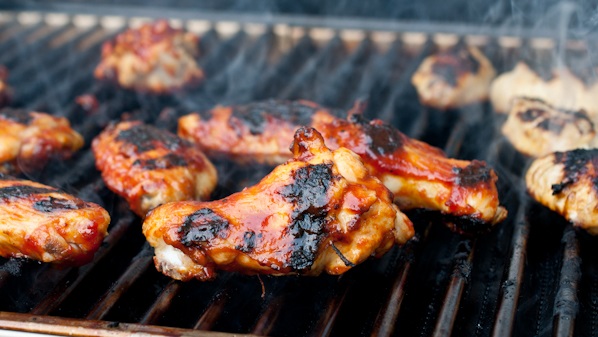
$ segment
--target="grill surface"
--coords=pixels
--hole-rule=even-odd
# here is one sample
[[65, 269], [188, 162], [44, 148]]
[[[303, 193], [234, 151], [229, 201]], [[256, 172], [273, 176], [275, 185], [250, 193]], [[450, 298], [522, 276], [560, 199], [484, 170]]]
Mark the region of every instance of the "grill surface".
[[[444, 35], [408, 32], [360, 31], [257, 23], [241, 25], [233, 22], [177, 21], [201, 36], [199, 62], [208, 75], [205, 84], [189, 93], [161, 98], [125, 91], [93, 81], [92, 70], [98, 62], [101, 43], [139, 20], [116, 17], [69, 16], [52, 14], [22, 13], [0, 16], [0, 64], [7, 65], [16, 96], [11, 107], [44, 111], [68, 117], [85, 138], [87, 147], [69, 162], [54, 162], [30, 179], [49, 184], [105, 206], [113, 217], [108, 237], [92, 263], [79, 268], [60, 269], [31, 261], [0, 259], [0, 328], [63, 334], [98, 335], [127, 333], [220, 335], [204, 331], [277, 336], [348, 336], [353, 335], [406, 336], [568, 336], [598, 335], [598, 254], [595, 239], [575, 230], [562, 219], [528, 199], [520, 174], [525, 163], [499, 136], [496, 119], [487, 103], [444, 113], [420, 106], [409, 78], [423, 59], [441, 43], [460, 40], [481, 45], [499, 72], [511, 69], [518, 59], [528, 60], [540, 68], [552, 65], [553, 39], [484, 36]], [[417, 212], [409, 214], [416, 224], [417, 239], [377, 260], [370, 260], [340, 277], [254, 277], [223, 273], [213, 282], [174, 282], [156, 271], [152, 262], [152, 251], [141, 234], [141, 221], [130, 213], [125, 203], [107, 190], [97, 172], [89, 148], [90, 141], [109, 121], [133, 117], [174, 131], [177, 117], [192, 111], [206, 110], [216, 104], [235, 104], [270, 98], [307, 99], [336, 108], [350, 108], [356, 99], [368, 100], [367, 116], [387, 120], [409, 135], [445, 149], [450, 157], [486, 159], [498, 171], [501, 196], [510, 213], [509, 219], [485, 236], [466, 237], [451, 233], [434, 215]], [[240, 167], [224, 161], [216, 161], [220, 182], [213, 198], [220, 198], [258, 181], [270, 168]], [[584, 44], [568, 43], [567, 60], [581, 72], [594, 63]], [[81, 94], [93, 94], [100, 103], [99, 111], [86, 111], [73, 100]]]

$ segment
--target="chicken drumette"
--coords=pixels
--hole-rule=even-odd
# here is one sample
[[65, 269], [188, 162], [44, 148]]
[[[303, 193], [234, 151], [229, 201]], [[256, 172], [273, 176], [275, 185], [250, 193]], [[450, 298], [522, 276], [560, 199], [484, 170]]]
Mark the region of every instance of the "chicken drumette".
[[0, 113], [0, 173], [16, 173], [20, 171], [28, 171], [41, 168], [50, 158], [68, 158], [82, 146], [84, 142], [82, 136], [72, 129], [68, 120], [62, 117], [55, 117], [44, 113], [7, 109], [2, 109]]
[[217, 269], [253, 274], [257, 273], [278, 275], [291, 274], [317, 275], [323, 271], [333, 274], [341, 274], [373, 255], [379, 256], [389, 250], [395, 243], [402, 244], [414, 235], [412, 223], [392, 202], [391, 194], [378, 179], [370, 175], [358, 156], [344, 147], [331, 152], [326, 146], [320, 134], [312, 128], [303, 127], [297, 130], [292, 148], [293, 158], [275, 169], [256, 185], [218, 201], [206, 202], [185, 201], [166, 204], [151, 211], [143, 223], [143, 232], [149, 242], [155, 249], [155, 263], [158, 270], [175, 279], [186, 280], [193, 278], [204, 280], [213, 278]]
[[136, 121], [132, 121], [109, 126], [94, 140], [92, 146], [96, 161], [97, 168], [102, 172], [102, 176], [108, 187], [117, 194], [125, 198], [134, 212], [143, 218], [151, 208], [171, 201], [188, 200], [202, 200], [207, 199], [217, 183], [217, 174], [215, 168], [200, 150], [187, 141], [182, 139], [171, 133]]
[[7, 257], [23, 257], [48, 262], [79, 265], [87, 262], [91, 259], [106, 235], [110, 219], [108, 212], [96, 204], [87, 202], [49, 186], [0, 174], [0, 256]]
[[184, 87], [200, 82], [204, 76], [195, 59], [198, 53], [198, 39], [194, 34], [173, 28], [164, 20], [160, 20], [153, 23], [147, 23], [136, 29], [130, 29], [117, 36], [115, 40], [107, 42], [102, 47], [102, 60], [95, 70], [95, 77], [101, 80], [106, 80], [118, 83], [121, 87], [138, 91], [162, 94], [182, 89]]
[[440, 211], [445, 214], [469, 220], [468, 224], [476, 224], [470, 229], [477, 230], [505, 219], [507, 212], [500, 206], [496, 185], [497, 177], [493, 170], [480, 160], [469, 161], [447, 158], [441, 150], [418, 140], [411, 139], [390, 125], [380, 120], [368, 121], [359, 114], [359, 106], [350, 112], [347, 119], [338, 118], [329, 110], [307, 101], [293, 102], [272, 100], [241, 106], [215, 107], [205, 119], [196, 114], [185, 116], [179, 120], [179, 135], [195, 142], [210, 155], [226, 155], [240, 162], [251, 161], [272, 164], [281, 162], [289, 158], [290, 154], [284, 145], [285, 141], [292, 139], [293, 130], [302, 125], [308, 125], [320, 131], [330, 149], [345, 147], [360, 155], [367, 168], [387, 186], [394, 195], [395, 201], [401, 209], [425, 208]]

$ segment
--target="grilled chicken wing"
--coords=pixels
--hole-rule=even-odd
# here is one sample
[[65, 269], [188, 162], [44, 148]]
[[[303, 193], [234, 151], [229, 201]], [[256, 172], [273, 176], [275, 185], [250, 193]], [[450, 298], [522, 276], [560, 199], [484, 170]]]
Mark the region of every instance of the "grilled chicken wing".
[[6, 106], [10, 101], [12, 98], [12, 89], [8, 84], [8, 71], [4, 66], [0, 66], [0, 107]]
[[598, 87], [593, 88], [588, 88], [582, 81], [566, 69], [555, 70], [551, 79], [546, 80], [531, 69], [524, 62], [519, 62], [512, 71], [500, 75], [493, 81], [490, 91], [490, 98], [495, 111], [501, 113], [507, 113], [510, 111], [514, 97], [526, 97], [539, 99], [555, 107], [568, 110], [576, 111], [585, 110], [594, 121], [596, 116], [598, 116], [598, 101], [597, 96]]
[[109, 126], [93, 141], [92, 147], [96, 160], [96, 166], [102, 172], [102, 176], [108, 187], [117, 194], [125, 198], [134, 212], [143, 218], [149, 210], [159, 205], [172, 201], [208, 198], [217, 183], [217, 174], [215, 168], [199, 149], [188, 142], [167, 131], [161, 130], [137, 121], [132, 121]]
[[598, 187], [596, 183], [598, 179], [598, 149], [578, 149], [570, 151], [553, 153], [535, 160], [531, 165], [526, 174], [526, 183], [528, 191], [532, 197], [545, 206], [562, 215], [570, 222], [587, 230], [594, 235], [598, 235]]
[[84, 142], [82, 136], [72, 129], [69, 122], [66, 118], [52, 116], [47, 114], [36, 112], [26, 112], [21, 110], [3, 109], [0, 113], [0, 172], [7, 173], [15, 173], [22, 170], [28, 171], [34, 169], [38, 169], [46, 163], [51, 157], [67, 158], [83, 146]]
[[294, 158], [277, 167], [258, 184], [221, 200], [209, 202], [178, 202], [166, 204], [151, 211], [143, 224], [143, 233], [155, 250], [156, 268], [168, 276], [181, 280], [196, 278], [202, 280], [213, 278], [217, 269], [247, 273], [316, 275], [324, 271], [333, 274], [341, 274], [373, 255], [379, 256], [389, 250], [394, 243], [403, 244], [415, 234], [411, 222], [392, 202], [391, 194], [378, 179], [370, 175], [357, 155], [343, 147], [331, 152], [325, 145], [321, 135], [312, 128], [303, 127], [297, 130], [292, 148]]
[[495, 70], [490, 62], [477, 47], [458, 46], [437, 53], [426, 58], [414, 74], [412, 78], [412, 84], [416, 87], [420, 100], [424, 105], [443, 110], [460, 107], [469, 104], [487, 100], [490, 83], [495, 75]]
[[61, 263], [79, 265], [90, 261], [107, 233], [107, 229], [110, 219], [108, 212], [96, 204], [87, 202], [65, 193], [52, 187], [30, 181], [17, 179], [0, 174], [0, 256], [7, 257], [24, 257], [45, 262]]
[[540, 157], [556, 151], [566, 151], [586, 146], [591, 143], [596, 134], [594, 125], [585, 111], [573, 111], [556, 108], [538, 99], [526, 98], [515, 98], [508, 118], [501, 131], [519, 152], [532, 157]]
[[284, 145], [284, 139], [292, 139], [292, 131], [304, 123], [320, 131], [330, 149], [345, 147], [360, 155], [368, 169], [394, 193], [395, 201], [401, 209], [425, 208], [440, 211], [445, 214], [470, 220], [479, 225], [499, 223], [506, 217], [507, 211], [500, 206], [496, 185], [497, 177], [493, 170], [481, 161], [466, 161], [447, 158], [441, 150], [419, 141], [410, 138], [391, 126], [379, 120], [368, 122], [354, 109], [346, 120], [337, 117], [329, 110], [307, 101], [292, 102], [271, 100], [239, 107], [217, 107], [211, 111], [210, 119], [202, 119], [197, 113], [182, 117], [179, 121], [179, 133], [182, 137], [193, 141], [211, 155], [229, 154], [234, 159], [241, 161], [255, 160], [259, 162], [276, 163], [289, 158], [290, 154]]
[[130, 29], [117, 36], [115, 40], [107, 42], [102, 47], [102, 60], [95, 70], [95, 77], [101, 80], [108, 80], [118, 83], [121, 87], [134, 90], [161, 94], [179, 90], [187, 86], [200, 82], [204, 76], [196, 61], [198, 40], [194, 34], [170, 27], [167, 21], [161, 20], [152, 23], [147, 23], [136, 29]]

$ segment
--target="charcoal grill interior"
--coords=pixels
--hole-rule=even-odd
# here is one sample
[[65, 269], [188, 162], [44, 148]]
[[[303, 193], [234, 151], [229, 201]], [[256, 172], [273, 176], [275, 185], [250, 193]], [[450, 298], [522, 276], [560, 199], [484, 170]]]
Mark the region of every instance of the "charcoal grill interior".
[[[496, 130], [500, 122], [488, 104], [475, 104], [455, 111], [441, 112], [421, 106], [409, 79], [423, 58], [443, 44], [464, 43], [479, 45], [500, 73], [511, 69], [517, 60], [528, 60], [539, 68], [552, 65], [557, 47], [562, 47], [568, 63], [582, 75], [596, 63], [588, 41], [562, 41], [550, 36], [515, 36], [492, 32], [482, 35], [466, 35], [461, 30], [433, 33], [437, 27], [427, 27], [425, 32], [408, 30], [408, 25], [395, 25], [385, 32], [381, 23], [362, 24], [366, 29], [356, 29], [354, 22], [334, 21], [334, 27], [317, 26], [309, 20], [285, 23], [274, 20], [250, 22], [182, 17], [171, 21], [201, 35], [199, 62], [208, 75], [204, 85], [184, 93], [159, 97], [131, 92], [95, 81], [92, 76], [102, 42], [148, 18], [118, 16], [35, 12], [4, 12], [0, 13], [0, 62], [10, 70], [9, 82], [16, 94], [10, 109], [39, 110], [66, 117], [85, 138], [87, 146], [69, 161], [51, 163], [42, 171], [27, 177], [65, 190], [109, 209], [113, 219], [107, 239], [92, 263], [79, 268], [58, 268], [32, 261], [0, 259], [0, 329], [80, 335], [138, 332], [160, 335], [196, 334], [210, 337], [211, 332], [281, 336], [344, 336], [363, 335], [396, 336], [581, 336], [595, 335], [598, 327], [598, 247], [595, 240], [528, 198], [521, 177], [526, 159], [517, 156]], [[95, 168], [89, 144], [108, 122], [122, 119], [138, 119], [175, 131], [177, 117], [192, 111], [204, 111], [217, 104], [237, 104], [270, 98], [307, 99], [335, 108], [349, 109], [357, 99], [367, 101], [366, 116], [387, 120], [407, 134], [444, 149], [452, 157], [487, 160], [498, 172], [501, 198], [509, 211], [509, 218], [486, 235], [467, 237], [450, 232], [437, 215], [411, 211], [418, 237], [402, 248], [395, 248], [381, 259], [368, 261], [342, 276], [296, 277], [260, 277], [221, 273], [214, 282], [172, 282], [154, 269], [151, 250], [141, 234], [141, 221], [129, 211], [126, 203], [107, 190]], [[225, 161], [215, 161], [221, 181], [213, 197], [218, 199], [258, 181], [270, 167], [240, 167]], [[76, 104], [76, 96], [93, 94], [100, 103], [96, 111]]]

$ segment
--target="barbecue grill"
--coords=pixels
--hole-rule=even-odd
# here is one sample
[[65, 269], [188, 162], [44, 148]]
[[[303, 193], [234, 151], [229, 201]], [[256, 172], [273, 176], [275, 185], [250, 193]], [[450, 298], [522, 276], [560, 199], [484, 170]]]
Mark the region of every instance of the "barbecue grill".
[[[500, 136], [500, 119], [486, 102], [443, 113], [420, 105], [409, 79], [424, 57], [441, 47], [459, 43], [478, 45], [500, 73], [511, 69], [518, 60], [527, 60], [541, 72], [556, 63], [556, 55], [587, 81], [592, 81], [594, 40], [590, 37], [570, 38], [557, 29], [495, 28], [464, 24], [436, 24], [375, 19], [318, 18], [285, 14], [259, 15], [228, 12], [145, 9], [67, 4], [34, 11], [11, 8], [0, 12], [0, 62], [10, 70], [9, 82], [15, 93], [10, 109], [38, 110], [68, 117], [76, 130], [83, 134], [87, 146], [69, 161], [52, 161], [43, 171], [31, 174], [28, 178], [61, 188], [84, 199], [102, 204], [113, 215], [110, 233], [91, 263], [78, 268], [61, 268], [32, 261], [0, 259], [0, 328], [9, 331], [88, 336], [109, 335], [222, 336], [244, 334], [282, 336], [375, 336], [588, 336], [598, 334], [598, 247], [594, 238], [574, 229], [559, 216], [536, 204], [526, 195], [522, 174], [525, 162]], [[239, 104], [268, 98], [309, 99], [326, 106], [349, 109], [357, 99], [367, 101], [366, 116], [391, 122], [404, 133], [444, 149], [450, 157], [487, 160], [498, 172], [501, 198], [509, 211], [509, 218], [490, 232], [479, 236], [459, 235], [448, 230], [439, 216], [425, 212], [409, 212], [417, 228], [416, 239], [378, 259], [372, 259], [341, 276], [297, 277], [261, 277], [222, 273], [212, 282], [176, 282], [160, 274], [154, 269], [151, 250], [141, 233], [141, 220], [132, 214], [125, 202], [107, 190], [95, 168], [89, 144], [108, 122], [121, 119], [139, 119], [174, 131], [178, 117], [193, 111], [204, 111], [217, 104]], [[208, 77], [204, 84], [187, 92], [166, 96], [139, 94], [95, 81], [92, 74], [102, 43], [127, 28], [156, 17], [168, 17], [173, 25], [184, 27], [200, 36], [200, 64]], [[223, 160], [215, 162], [221, 180], [213, 198], [221, 198], [258, 181], [270, 168], [240, 167]], [[75, 102], [80, 95], [92, 95], [100, 103], [97, 109]]]

